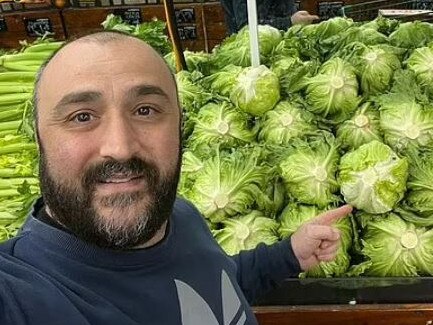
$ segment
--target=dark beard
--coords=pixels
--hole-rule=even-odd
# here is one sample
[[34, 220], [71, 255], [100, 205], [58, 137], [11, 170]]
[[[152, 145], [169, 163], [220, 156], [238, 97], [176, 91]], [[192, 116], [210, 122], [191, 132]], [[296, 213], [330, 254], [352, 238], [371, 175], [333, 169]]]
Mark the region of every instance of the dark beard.
[[[76, 236], [82, 240], [96, 245], [100, 247], [121, 250], [130, 249], [144, 244], [153, 238], [170, 216], [176, 196], [177, 186], [179, 179], [181, 160], [179, 156], [176, 168], [167, 175], [163, 177], [155, 164], [136, 157], [130, 159], [124, 162], [113, 160], [107, 160], [100, 164], [92, 166], [85, 170], [82, 178], [80, 187], [54, 179], [50, 173], [44, 152], [41, 146], [39, 172], [41, 190], [44, 200], [48, 207], [52, 218], [64, 226]], [[97, 184], [119, 174], [125, 177], [140, 177], [144, 179], [145, 187], [141, 191], [123, 193], [102, 197], [99, 202], [104, 208], [115, 209], [127, 209], [130, 205], [141, 201], [147, 196], [148, 203], [145, 208], [130, 220], [125, 220], [125, 224], [113, 227], [103, 216], [99, 215], [94, 206], [95, 190]], [[125, 217], [120, 214], [114, 217], [119, 218]]]

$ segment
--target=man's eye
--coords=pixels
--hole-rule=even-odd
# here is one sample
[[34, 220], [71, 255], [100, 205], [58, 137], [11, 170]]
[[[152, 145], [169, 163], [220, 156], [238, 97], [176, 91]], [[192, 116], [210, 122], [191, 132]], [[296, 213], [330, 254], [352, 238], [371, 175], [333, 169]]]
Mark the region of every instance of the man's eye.
[[142, 106], [137, 109], [136, 113], [141, 116], [147, 116], [152, 114], [153, 112], [153, 108], [149, 106]]
[[88, 113], [80, 113], [76, 115], [75, 115], [73, 119], [73, 121], [79, 122], [80, 123], [89, 122], [92, 118], [92, 116]]

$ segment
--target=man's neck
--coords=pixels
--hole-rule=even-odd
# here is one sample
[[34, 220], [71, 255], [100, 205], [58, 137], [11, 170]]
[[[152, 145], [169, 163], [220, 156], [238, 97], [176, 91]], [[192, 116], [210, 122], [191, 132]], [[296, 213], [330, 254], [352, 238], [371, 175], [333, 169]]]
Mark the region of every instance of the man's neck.
[[156, 233], [154, 237], [153, 237], [147, 242], [141, 245], [134, 247], [134, 249], [137, 249], [148, 248], [157, 244], [162, 241], [165, 237], [167, 229], [168, 221], [165, 221], [163, 225], [161, 227]]

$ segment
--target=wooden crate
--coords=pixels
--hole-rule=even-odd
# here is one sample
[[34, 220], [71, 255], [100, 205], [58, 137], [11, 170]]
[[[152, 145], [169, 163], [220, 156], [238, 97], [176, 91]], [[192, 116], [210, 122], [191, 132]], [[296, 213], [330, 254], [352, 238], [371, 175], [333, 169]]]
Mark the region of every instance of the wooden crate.
[[0, 18], [4, 21], [7, 31], [0, 31], [0, 48], [10, 49], [19, 47], [19, 40], [27, 40], [32, 41], [38, 36], [30, 36], [43, 31], [46, 26], [50, 25], [54, 34], [53, 38], [60, 40], [65, 40], [65, 35], [60, 13], [57, 9], [50, 9], [48, 10], [43, 10], [27, 12], [17, 12], [0, 14]]

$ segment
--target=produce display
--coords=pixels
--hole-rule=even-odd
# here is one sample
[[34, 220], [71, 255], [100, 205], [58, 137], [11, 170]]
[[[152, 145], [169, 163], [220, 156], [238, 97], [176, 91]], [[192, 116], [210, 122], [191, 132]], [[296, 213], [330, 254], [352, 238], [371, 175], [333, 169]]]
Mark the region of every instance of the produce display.
[[[335, 261], [323, 263], [301, 276], [317, 277], [433, 275], [433, 148], [433, 25], [425, 22], [400, 22], [380, 17], [368, 23], [356, 23], [349, 19], [339, 17], [307, 26], [294, 26], [283, 33], [270, 26], [259, 26], [260, 54], [262, 66], [250, 67], [249, 33], [246, 28], [228, 38], [209, 54], [184, 51], [188, 70], [176, 73], [181, 104], [185, 112], [183, 145], [184, 157], [179, 193], [193, 203], [202, 213], [217, 241], [228, 254], [236, 254], [241, 250], [253, 248], [261, 243], [272, 244], [292, 234], [301, 225], [323, 212], [346, 202], [356, 207], [352, 215], [336, 224], [342, 235], [342, 243]], [[173, 68], [173, 54], [168, 54], [166, 58]]]
[[[425, 22], [400, 22], [380, 17], [368, 23], [356, 23], [349, 19], [338, 17], [317, 24], [292, 27], [284, 32], [269, 26], [259, 26], [261, 66], [250, 67], [249, 33], [246, 28], [226, 39], [210, 53], [184, 51], [188, 70], [176, 73], [180, 103], [184, 111], [183, 128], [183, 162], [179, 194], [192, 202], [201, 212], [218, 243], [230, 255], [264, 244], [272, 244], [290, 235], [304, 223], [325, 211], [346, 203], [355, 206], [353, 214], [335, 224], [342, 234], [342, 243], [335, 261], [324, 263], [300, 276], [319, 277], [371, 276], [410, 276], [433, 275], [433, 45], [433, 25]], [[23, 222], [31, 203], [39, 194], [37, 175], [37, 152], [34, 139], [32, 97], [34, 80], [39, 67], [62, 44], [42, 39], [33, 44], [24, 44], [18, 52], [1, 54], [0, 60], [0, 241], [14, 236]], [[126, 24], [118, 17], [110, 15], [103, 24], [104, 28], [132, 34], [146, 41], [161, 53], [174, 71], [174, 57], [162, 23], [157, 21], [134, 26]]]
[[39, 188], [37, 158], [37, 148], [34, 140], [32, 99], [35, 76], [38, 70], [45, 60], [51, 56], [53, 52], [61, 46], [62, 42], [54, 42], [47, 39], [41, 39], [32, 44], [23, 43], [22, 48], [18, 51], [4, 54], [0, 56], [0, 242], [14, 236], [23, 223], [31, 205], [39, 194]]

